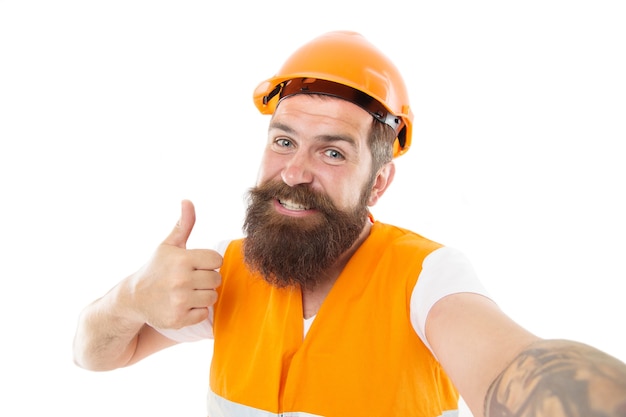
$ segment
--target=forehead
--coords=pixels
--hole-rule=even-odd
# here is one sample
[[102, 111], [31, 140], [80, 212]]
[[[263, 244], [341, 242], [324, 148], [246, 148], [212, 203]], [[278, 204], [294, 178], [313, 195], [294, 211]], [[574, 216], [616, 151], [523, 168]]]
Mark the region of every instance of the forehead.
[[333, 127], [339, 130], [348, 130], [360, 135], [367, 136], [374, 119], [369, 113], [357, 105], [339, 98], [316, 94], [297, 94], [283, 99], [278, 105], [272, 117], [272, 122], [277, 122], [290, 124], [310, 123], [320, 127]]

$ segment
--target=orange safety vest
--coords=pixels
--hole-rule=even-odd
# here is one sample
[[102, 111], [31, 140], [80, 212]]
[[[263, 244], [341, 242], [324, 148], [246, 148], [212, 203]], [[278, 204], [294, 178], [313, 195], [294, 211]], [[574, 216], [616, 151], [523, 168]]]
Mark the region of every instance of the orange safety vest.
[[442, 245], [403, 229], [375, 221], [369, 236], [349, 261], [320, 308], [308, 333], [304, 339], [302, 300], [299, 288], [276, 288], [248, 270], [242, 258], [242, 240], [233, 241], [226, 250], [221, 271], [222, 279], [218, 300], [214, 307], [214, 349], [210, 376], [209, 417], [234, 415], [257, 416], [409, 416], [432, 417], [457, 414], [458, 393], [438, 362], [414, 331], [410, 319], [410, 299], [425, 256]]

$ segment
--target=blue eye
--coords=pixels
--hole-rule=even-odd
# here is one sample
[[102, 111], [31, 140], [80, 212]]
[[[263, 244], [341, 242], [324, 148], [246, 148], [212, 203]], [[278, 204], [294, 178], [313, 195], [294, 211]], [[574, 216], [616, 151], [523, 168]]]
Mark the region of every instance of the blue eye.
[[275, 140], [275, 142], [276, 144], [281, 147], [288, 147], [292, 146], [292, 142], [290, 140], [282, 138]]
[[325, 151], [326, 155], [333, 159], [344, 159], [344, 156], [339, 151], [332, 149]]

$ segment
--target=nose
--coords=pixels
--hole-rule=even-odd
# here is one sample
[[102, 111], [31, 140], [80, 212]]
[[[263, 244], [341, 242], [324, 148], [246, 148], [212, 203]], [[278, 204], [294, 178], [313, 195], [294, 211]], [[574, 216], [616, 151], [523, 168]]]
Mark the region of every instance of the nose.
[[298, 185], [305, 184], [309, 184], [313, 181], [312, 166], [312, 161], [310, 161], [308, 156], [303, 152], [297, 152], [292, 154], [289, 160], [288, 160], [281, 173], [281, 177], [284, 183], [292, 187]]

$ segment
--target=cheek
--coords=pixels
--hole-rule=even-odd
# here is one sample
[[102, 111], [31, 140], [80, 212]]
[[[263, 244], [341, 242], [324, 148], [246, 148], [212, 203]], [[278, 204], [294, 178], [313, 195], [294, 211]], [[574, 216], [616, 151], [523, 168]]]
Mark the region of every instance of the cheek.
[[[370, 177], [370, 171], [363, 168], [358, 169], [344, 170], [343, 171], [334, 169], [323, 172], [319, 172], [317, 177], [321, 185], [323, 190], [331, 199], [337, 208], [345, 210], [353, 209], [362, 203], [363, 192], [366, 186], [371, 192]], [[368, 192], [368, 198], [370, 193]]]
[[334, 183], [330, 183], [329, 194], [337, 207], [345, 210], [354, 208], [361, 203], [361, 200], [364, 184], [351, 181], [340, 182], [336, 181]]

